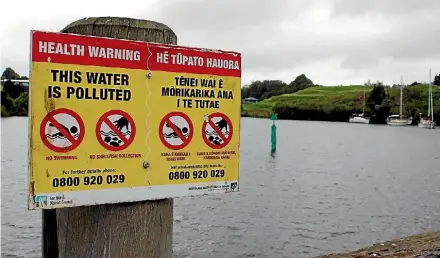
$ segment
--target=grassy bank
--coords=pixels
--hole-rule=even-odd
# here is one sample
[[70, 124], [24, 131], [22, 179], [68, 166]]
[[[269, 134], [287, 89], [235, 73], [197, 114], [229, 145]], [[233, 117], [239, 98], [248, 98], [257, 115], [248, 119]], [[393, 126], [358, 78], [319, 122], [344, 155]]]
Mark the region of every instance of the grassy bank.
[[[364, 86], [358, 85], [352, 86], [336, 86], [312, 87], [290, 94], [286, 94], [270, 98], [254, 104], [243, 104], [242, 116], [268, 118], [272, 112], [277, 112], [279, 119], [308, 120], [337, 121], [348, 121], [350, 115], [354, 112], [361, 113], [362, 109]], [[428, 85], [422, 84], [405, 88], [403, 96], [404, 102], [404, 112], [408, 117], [412, 116], [417, 119], [419, 113], [427, 114]], [[400, 89], [396, 88], [385, 88], [385, 97], [382, 105], [387, 105], [387, 113], [394, 113], [398, 114], [399, 110], [400, 93]], [[373, 85], [365, 87], [366, 95], [366, 114], [371, 115], [377, 106], [370, 99], [370, 95], [373, 89]], [[440, 117], [440, 87], [434, 85], [434, 101], [436, 116]]]
[[[358, 86], [314, 87], [309, 88], [290, 94], [286, 94], [270, 98], [254, 104], [243, 104], [243, 116], [258, 117], [268, 117], [272, 112], [283, 113], [294, 113], [292, 114], [279, 114], [279, 118], [283, 119], [301, 119], [308, 120], [316, 115], [310, 114], [321, 111], [329, 114], [339, 110], [349, 112], [348, 116], [353, 112], [358, 111], [362, 112], [362, 103], [364, 87], [356, 85]], [[370, 93], [373, 87], [365, 87], [366, 95], [367, 97]], [[286, 109], [291, 109], [292, 112], [286, 111]], [[310, 119], [313, 120], [323, 120], [321, 119]], [[304, 113], [310, 113], [308, 115]]]
[[428, 253], [435, 253], [437, 252], [440, 256], [440, 231], [438, 232], [434, 232], [416, 235], [412, 236], [385, 242], [375, 244], [371, 246], [351, 252], [327, 255], [316, 257], [314, 258], [350, 258], [357, 257], [361, 258], [372, 257], [372, 253], [378, 254], [382, 257], [397, 257], [401, 258], [406, 257], [416, 257], [419, 255], [425, 255], [422, 257], [436, 257], [434, 256], [427, 256]]

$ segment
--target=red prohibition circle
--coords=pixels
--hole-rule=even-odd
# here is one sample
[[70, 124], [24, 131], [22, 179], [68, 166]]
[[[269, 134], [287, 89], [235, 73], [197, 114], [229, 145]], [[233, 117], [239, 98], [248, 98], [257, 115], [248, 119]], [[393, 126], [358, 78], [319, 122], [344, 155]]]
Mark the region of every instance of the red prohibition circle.
[[[171, 112], [164, 116], [159, 125], [159, 137], [162, 143], [168, 148], [174, 150], [179, 150], [185, 147], [191, 142], [193, 135], [193, 126], [192, 122], [188, 116], [185, 113], [181, 112]], [[165, 124], [165, 123], [169, 124], [174, 133], [178, 135], [180, 139], [183, 143], [180, 145], [173, 145], [167, 142], [164, 136], [163, 135], [163, 128]], [[182, 118], [188, 123], [189, 129], [189, 135], [186, 139], [174, 125], [170, 119], [170, 118], [174, 116], [178, 116]]]
[[[75, 149], [79, 146], [83, 139], [85, 135], [85, 126], [83, 121], [81, 117], [75, 112], [69, 109], [65, 108], [60, 108], [52, 111], [47, 114], [43, 119], [40, 126], [40, 135], [41, 139], [45, 145], [47, 147], [54, 152], [58, 152], [62, 153], [71, 151]], [[46, 126], [49, 122], [53, 124], [55, 128], [59, 130], [61, 134], [63, 134], [71, 144], [70, 146], [60, 147], [56, 146], [47, 139], [45, 129], [46, 131]], [[63, 114], [68, 115], [74, 118], [78, 124], [80, 133], [77, 139], [71, 136], [70, 132], [67, 132], [63, 126], [56, 120], [54, 116], [59, 114]]]
[[[134, 139], [136, 134], [136, 127], [134, 121], [131, 116], [127, 113], [121, 110], [110, 110], [102, 115], [97, 122], [95, 131], [96, 137], [101, 146], [108, 150], [113, 151], [120, 151], [125, 149], [130, 146]], [[115, 126], [108, 118], [108, 117], [112, 115], [120, 115], [128, 120], [131, 128], [131, 133], [128, 139], [123, 135], [120, 132]], [[124, 144], [120, 146], [114, 146], [110, 145], [103, 140], [101, 136], [101, 126], [104, 122], [120, 139]]]
[[[223, 141], [223, 143], [219, 145], [216, 145], [210, 142], [207, 137], [206, 132], [206, 128], [208, 124], [205, 120], [203, 123], [202, 128], [202, 137], [206, 144], [210, 147], [214, 149], [220, 149], [228, 145], [232, 138], [233, 134], [233, 126], [231, 121], [225, 114], [218, 112], [217, 112], [210, 114], [208, 117], [209, 124], [215, 131]], [[225, 119], [228, 124], [230, 130], [229, 131], [229, 137], [227, 138], [222, 134], [215, 125], [211, 119], [215, 117], [220, 117], [224, 119]]]

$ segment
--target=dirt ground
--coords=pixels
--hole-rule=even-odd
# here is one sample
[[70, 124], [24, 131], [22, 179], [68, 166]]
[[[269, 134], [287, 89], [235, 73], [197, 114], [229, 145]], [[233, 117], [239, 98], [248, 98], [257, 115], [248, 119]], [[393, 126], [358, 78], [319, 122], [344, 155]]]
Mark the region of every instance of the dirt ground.
[[440, 258], [440, 231], [438, 232], [434, 232], [411, 236], [404, 238], [375, 244], [375, 245], [355, 251], [346, 253], [325, 255], [316, 257], [314, 258], [357, 258], [378, 257], [415, 258]]

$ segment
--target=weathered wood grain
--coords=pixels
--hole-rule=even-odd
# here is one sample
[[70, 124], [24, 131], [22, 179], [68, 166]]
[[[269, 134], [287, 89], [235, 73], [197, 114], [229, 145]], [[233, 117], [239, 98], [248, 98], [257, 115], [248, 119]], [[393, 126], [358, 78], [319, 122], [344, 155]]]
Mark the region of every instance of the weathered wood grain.
[[152, 42], [171, 44], [177, 44], [177, 36], [169, 27], [164, 24], [148, 20], [144, 20], [120, 17], [88, 17], [76, 21], [68, 25], [60, 31], [64, 33], [67, 33], [115, 38]]
[[59, 209], [57, 210], [58, 240], [59, 258], [105, 257], [114, 258], [118, 257], [131, 258], [172, 258], [172, 250], [173, 204], [172, 199], [168, 199], [157, 201], [100, 205]]
[[[130, 258], [172, 258], [173, 210], [173, 199], [165, 199], [156, 201], [88, 206], [58, 209], [56, 211], [56, 220], [52, 211], [43, 211], [44, 220], [43, 224], [46, 228], [57, 227], [57, 237], [58, 245], [49, 241], [56, 241], [54, 236], [48, 231], [43, 232], [43, 247], [43, 257], [54, 257], [54, 251], [57, 247], [60, 258], [83, 258], [87, 257]], [[177, 44], [177, 36], [169, 27], [158, 22], [119, 17], [90, 17], [75, 21], [64, 28], [60, 31], [66, 33], [116, 38], [160, 43]]]

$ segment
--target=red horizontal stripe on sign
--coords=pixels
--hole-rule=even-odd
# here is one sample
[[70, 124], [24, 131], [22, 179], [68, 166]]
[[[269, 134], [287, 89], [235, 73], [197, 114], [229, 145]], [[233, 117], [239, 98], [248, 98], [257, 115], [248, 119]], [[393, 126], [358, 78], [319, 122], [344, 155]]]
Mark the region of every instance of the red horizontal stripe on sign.
[[214, 50], [205, 50], [197, 48], [191, 48], [175, 46], [163, 45], [149, 43], [149, 51], [153, 54], [148, 62], [150, 70], [156, 70], [176, 72], [184, 72], [191, 73], [208, 74], [241, 77], [241, 56], [239, 53]]
[[[147, 49], [144, 44], [132, 41], [116, 40], [107, 38], [84, 36], [68, 34], [32, 31], [32, 61], [41, 62], [61, 63], [66, 64], [91, 65], [109, 67], [116, 67], [136, 69], [146, 69]], [[114, 58], [115, 56], [120, 58]]]
[[241, 77], [241, 56], [239, 53], [178, 46], [172, 45], [152, 43], [88, 36], [69, 34], [36, 31], [32, 31], [32, 61], [37, 62], [46, 62], [67, 64], [90, 65], [108, 67], [116, 67], [132, 69], [141, 69], [155, 71], [164, 71], [203, 74], [208, 74]]

